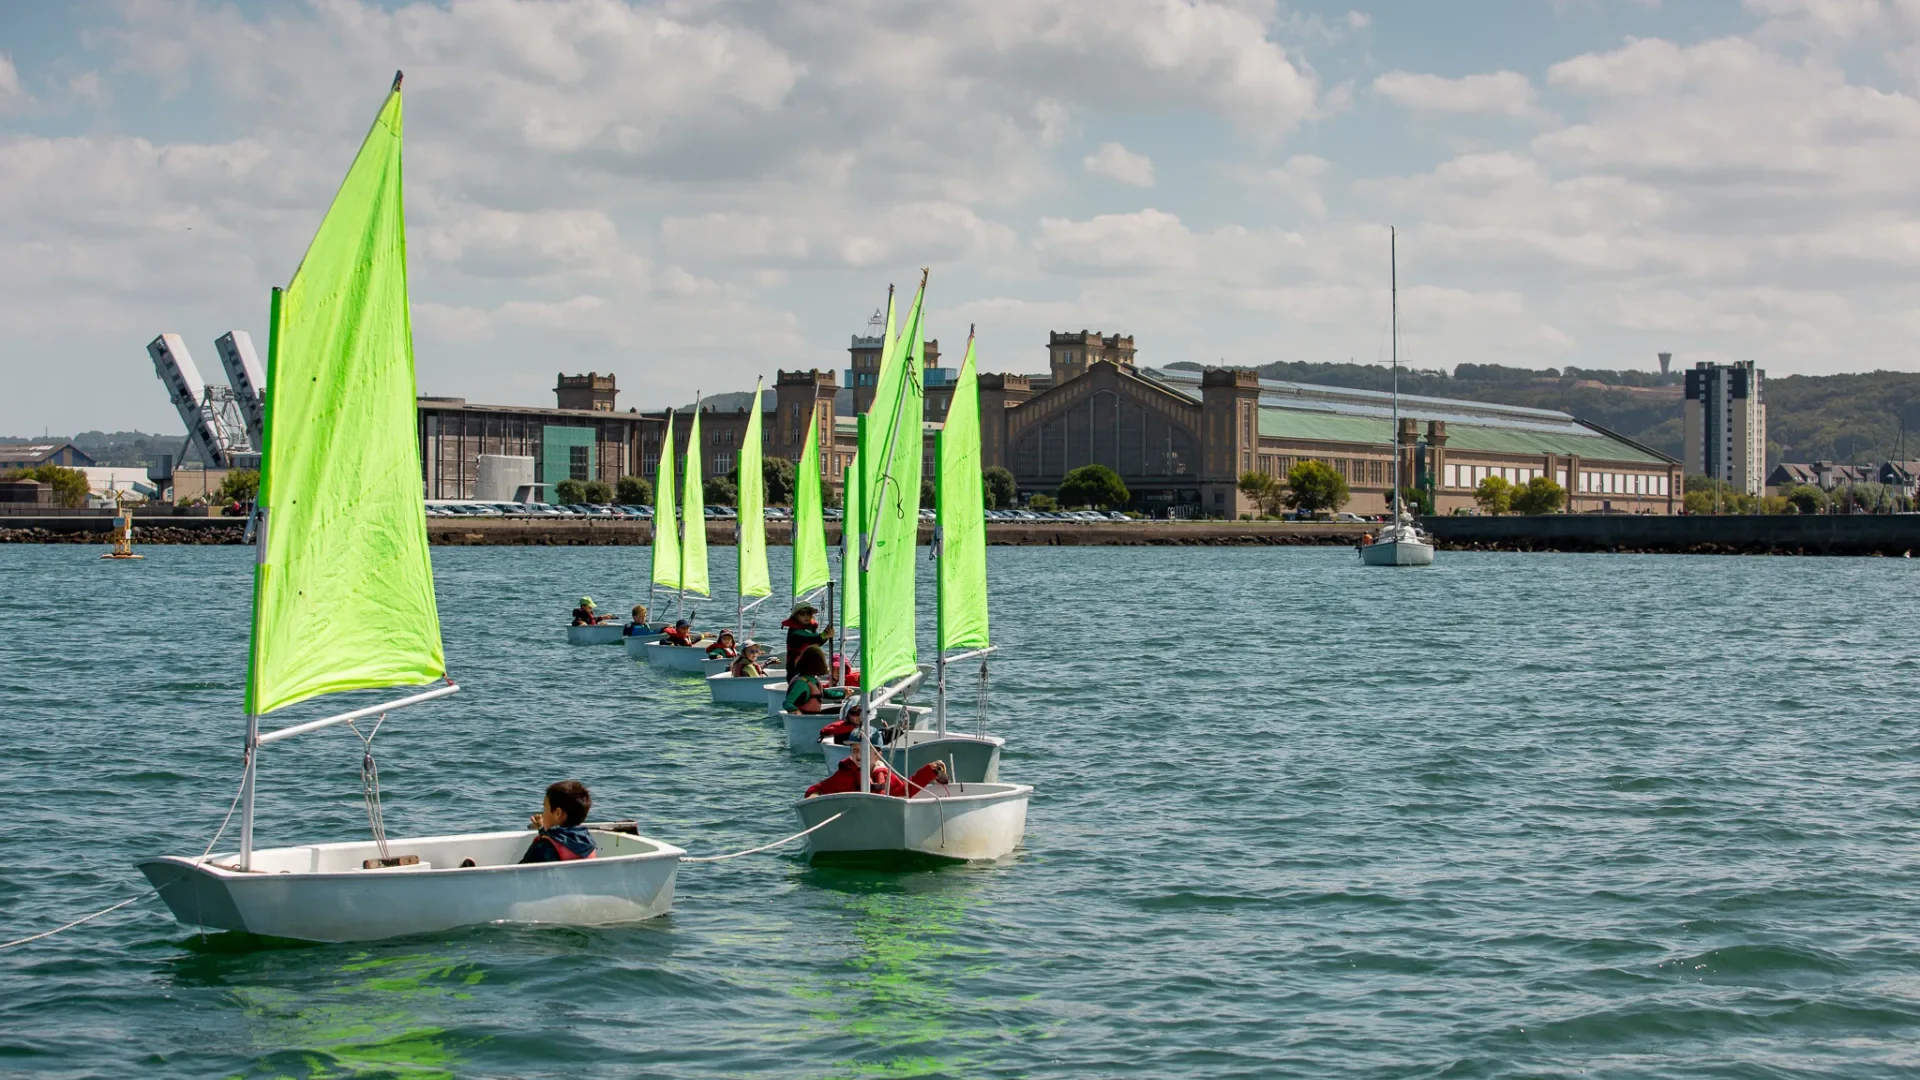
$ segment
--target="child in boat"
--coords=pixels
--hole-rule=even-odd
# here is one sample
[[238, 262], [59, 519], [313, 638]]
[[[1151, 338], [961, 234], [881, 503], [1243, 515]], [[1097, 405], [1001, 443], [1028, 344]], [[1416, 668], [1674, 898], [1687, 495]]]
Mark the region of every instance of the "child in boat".
[[946, 762], [939, 760], [935, 760], [924, 765], [910, 776], [907, 781], [909, 795], [916, 794], [931, 785], [938, 784], [944, 788], [950, 781]]
[[714, 642], [707, 647], [706, 654], [707, 659], [733, 659], [739, 654], [735, 644], [735, 637], [730, 629], [723, 629]]
[[843, 700], [847, 694], [846, 688], [829, 686], [825, 682], [828, 666], [825, 654], [818, 645], [807, 647], [801, 651], [790, 668], [791, 675], [783, 707], [786, 712], [813, 714], [821, 713], [825, 702]]
[[793, 671], [800, 652], [809, 647], [825, 647], [832, 637], [832, 627], [818, 627], [815, 623], [816, 608], [812, 604], [802, 603], [794, 608], [792, 614], [780, 624], [787, 630], [786, 645], [786, 664], [789, 671]]
[[764, 647], [756, 643], [749, 643], [742, 650], [729, 669], [732, 676], [738, 678], [750, 678], [763, 677], [766, 673], [764, 666], [760, 662], [760, 658], [764, 652]]
[[692, 647], [695, 640], [691, 630], [691, 625], [688, 619], [683, 618], [676, 621], [674, 625], [665, 629], [660, 640], [660, 644], [684, 646]]
[[636, 604], [631, 609], [632, 621], [623, 629], [623, 636], [632, 636], [645, 633], [648, 613], [648, 607], [643, 604]]
[[594, 857], [597, 849], [591, 834], [583, 825], [592, 806], [591, 796], [586, 786], [575, 779], [553, 783], [546, 791], [542, 812], [530, 816], [530, 826], [538, 831], [520, 863], [562, 862]]
[[[859, 755], [857, 751], [841, 761], [832, 774], [807, 788], [804, 797], [812, 798], [817, 796], [858, 791], [860, 784]], [[907, 797], [907, 783], [876, 758], [873, 763], [868, 788], [870, 793]]]
[[594, 602], [591, 597], [583, 596], [572, 614], [572, 626], [593, 626], [612, 620], [613, 616], [603, 616], [596, 614]]

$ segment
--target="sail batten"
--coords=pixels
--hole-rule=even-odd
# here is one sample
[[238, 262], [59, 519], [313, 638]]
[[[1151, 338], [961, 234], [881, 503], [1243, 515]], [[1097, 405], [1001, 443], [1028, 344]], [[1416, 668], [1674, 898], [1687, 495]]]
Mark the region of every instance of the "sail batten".
[[397, 85], [384, 102], [290, 283], [273, 296], [259, 504], [263, 522], [257, 557], [246, 709], [256, 716], [333, 692], [432, 682], [446, 673], [426, 535], [422, 475], [415, 425], [416, 386], [408, 307], [402, 165], [402, 104]]
[[830, 582], [823, 513], [817, 401], [809, 416], [804, 445], [796, 477], [792, 543], [792, 594], [795, 601]]
[[938, 650], [983, 648], [989, 645], [986, 564], [986, 540], [977, 375], [974, 342], [971, 334], [942, 431], [937, 441], [936, 468], [937, 514], [940, 551], [937, 566], [938, 642]]
[[654, 515], [652, 519], [652, 559], [651, 582], [662, 587], [678, 590], [681, 586], [679, 537], [676, 522], [676, 509], [674, 455], [674, 413], [670, 408], [656, 473]]
[[739, 516], [737, 579], [737, 595], [760, 597], [771, 593], [765, 538], [762, 430], [762, 386], [757, 384], [738, 462], [737, 508]]

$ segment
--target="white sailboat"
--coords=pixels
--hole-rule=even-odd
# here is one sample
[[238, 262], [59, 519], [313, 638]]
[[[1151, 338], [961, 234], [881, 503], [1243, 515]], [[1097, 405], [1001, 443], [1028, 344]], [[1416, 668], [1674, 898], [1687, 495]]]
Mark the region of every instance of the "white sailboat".
[[[383, 831], [370, 743], [383, 720], [397, 710], [450, 695], [458, 689], [446, 674], [428, 550], [415, 423], [415, 380], [407, 301], [401, 174], [401, 81], [399, 75], [291, 283], [273, 293], [246, 711], [246, 738], [237, 851], [144, 859], [139, 866], [178, 920], [196, 926], [315, 941], [367, 940], [488, 922], [605, 923], [649, 918], [669, 911], [682, 848], [643, 837], [597, 831], [598, 858], [518, 866], [535, 834], [527, 830], [391, 839]], [[272, 743], [343, 724], [360, 737], [372, 840], [257, 849], [253, 845], [258, 757]], [[270, 714], [329, 693], [440, 683], [395, 700], [264, 732], [259, 722]]]
[[[772, 595], [766, 550], [761, 385], [757, 385], [739, 459], [736, 604], [735, 641], [743, 651], [752, 642], [746, 628], [747, 615]], [[736, 677], [731, 673], [733, 658], [705, 659], [702, 669], [714, 704], [759, 706], [768, 675]], [[800, 535], [804, 500], [796, 493], [794, 550], [797, 568], [803, 544]], [[808, 444], [817, 468], [817, 448], [810, 439]], [[807, 467], [807, 457], [803, 455], [801, 470]], [[815, 498], [818, 502], [816, 475]]]
[[[922, 345], [921, 318], [926, 282], [925, 273], [900, 339], [885, 339], [874, 408], [860, 419], [859, 515], [847, 524], [859, 528], [858, 592], [861, 606], [861, 704], [871, 718], [908, 693], [923, 679], [915, 653], [914, 626], [916, 548], [923, 433]], [[957, 860], [989, 860], [1009, 854], [1022, 840], [1031, 786], [999, 783], [930, 784], [903, 797], [870, 790], [876, 752], [862, 727], [858, 747], [857, 789], [805, 798], [796, 805], [811, 856], [850, 854], [897, 856], [914, 855]]]
[[1430, 566], [1434, 559], [1434, 546], [1430, 537], [1421, 530], [1402, 504], [1403, 480], [1401, 470], [1402, 452], [1398, 409], [1397, 254], [1397, 233], [1390, 228], [1390, 290], [1392, 309], [1391, 329], [1393, 378], [1392, 441], [1393, 446], [1392, 489], [1389, 520], [1372, 540], [1359, 546], [1358, 553], [1363, 564], [1371, 566]]
[[[910, 776], [931, 761], [945, 762], [950, 780], [958, 782], [992, 782], [998, 779], [1000, 754], [1006, 740], [983, 733], [983, 711], [972, 734], [954, 731], [949, 724], [949, 666], [978, 658], [983, 692], [987, 675], [985, 658], [994, 651], [988, 632], [986, 545], [975, 344], [972, 329], [942, 430], [936, 438], [935, 479], [937, 513], [932, 552], [937, 567], [936, 608], [936, 692], [931, 729], [918, 724], [889, 743], [882, 751], [882, 761], [901, 776]], [[831, 768], [851, 752], [849, 746], [822, 739], [822, 753]]]
[[[683, 465], [678, 537], [668, 553], [672, 561], [664, 566], [656, 563], [652, 580], [676, 591], [675, 620], [683, 615], [688, 594], [704, 600], [710, 593], [707, 553], [701, 444], [700, 399], [696, 396]], [[659, 637], [649, 636], [642, 640], [629, 639], [628, 652], [663, 670], [692, 674], [703, 673], [704, 647], [661, 644]], [[665, 497], [660, 496], [661, 486], [656, 485], [655, 558], [660, 560], [661, 508], [665, 507], [668, 529], [672, 529], [671, 431], [668, 442], [663, 445], [662, 456]]]

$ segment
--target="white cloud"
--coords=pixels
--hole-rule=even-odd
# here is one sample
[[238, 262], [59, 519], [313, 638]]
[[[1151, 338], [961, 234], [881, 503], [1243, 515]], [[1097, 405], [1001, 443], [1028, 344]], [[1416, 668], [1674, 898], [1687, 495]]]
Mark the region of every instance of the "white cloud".
[[11, 57], [5, 53], [0, 53], [0, 111], [7, 111], [14, 107], [27, 103], [31, 100], [22, 85]]
[[1100, 146], [1097, 151], [1083, 159], [1083, 167], [1087, 172], [1106, 177], [1121, 183], [1139, 187], [1152, 187], [1154, 183], [1154, 165], [1150, 158], [1127, 150], [1121, 143], [1109, 142]]
[[1425, 111], [1523, 116], [1532, 111], [1535, 95], [1528, 77], [1516, 72], [1504, 71], [1453, 78], [1395, 70], [1377, 77], [1373, 84], [1374, 92], [1406, 108]]

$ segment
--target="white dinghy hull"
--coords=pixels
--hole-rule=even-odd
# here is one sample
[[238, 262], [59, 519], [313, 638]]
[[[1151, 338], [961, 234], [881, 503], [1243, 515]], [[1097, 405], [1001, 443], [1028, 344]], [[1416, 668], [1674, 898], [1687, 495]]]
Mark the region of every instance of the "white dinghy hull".
[[1360, 548], [1361, 563], [1370, 566], [1428, 566], [1434, 562], [1434, 547], [1430, 544], [1418, 541], [1390, 540], [1365, 545]]
[[591, 626], [583, 625], [567, 627], [567, 641], [569, 645], [604, 645], [621, 643], [625, 631], [622, 625], [613, 623]]
[[707, 680], [713, 703], [754, 707], [761, 706], [768, 696], [766, 686], [778, 686], [780, 694], [784, 698], [785, 682], [768, 682], [768, 676], [737, 678], [724, 671], [718, 674], [708, 676]]
[[[254, 850], [251, 873], [229, 869], [236, 857], [226, 853], [203, 859], [164, 857], [146, 860], [138, 865], [180, 922], [214, 929], [317, 942], [366, 941], [492, 923], [548, 924], [578, 926], [638, 922], [670, 912], [682, 848], [644, 837], [594, 830], [599, 855], [588, 860], [516, 865], [535, 833], [522, 831], [389, 840], [392, 856], [418, 855], [419, 865], [365, 871], [362, 862], [381, 854], [373, 841]], [[471, 869], [458, 866], [469, 857], [479, 864]]]
[[908, 799], [865, 793], [841, 793], [806, 799], [795, 807], [802, 825], [811, 828], [840, 813], [842, 817], [806, 837], [810, 857], [860, 854], [909, 854], [960, 861], [992, 860], [1008, 855], [1022, 843], [1029, 799], [1034, 789], [1028, 785], [973, 783], [934, 786]]
[[[998, 781], [998, 767], [1005, 740], [1001, 737], [964, 735], [951, 732], [943, 738], [934, 730], [917, 728], [908, 732], [896, 743], [875, 751], [889, 768], [903, 776], [911, 776], [926, 764], [937, 760], [947, 762], [950, 779], [956, 783], [994, 783]], [[858, 750], [857, 744], [837, 744], [823, 739], [819, 746], [829, 770], [837, 768], [842, 760]]]
[[666, 628], [664, 624], [656, 627], [650, 627], [625, 637], [624, 642], [625, 650], [631, 658], [643, 661], [647, 659], [644, 649], [645, 645], [657, 641], [660, 635]]
[[[783, 724], [790, 750], [795, 753], [816, 754], [820, 752], [820, 729], [837, 719], [837, 709], [816, 714], [777, 712]], [[907, 708], [911, 717], [910, 728], [923, 728], [932, 721], [932, 708], [925, 706], [883, 705], [878, 712], [880, 719], [890, 723], [897, 719], [900, 709]]]
[[652, 666], [669, 671], [691, 674], [702, 674], [706, 658], [704, 644], [693, 646], [665, 645], [649, 641], [643, 646], [647, 661]]

